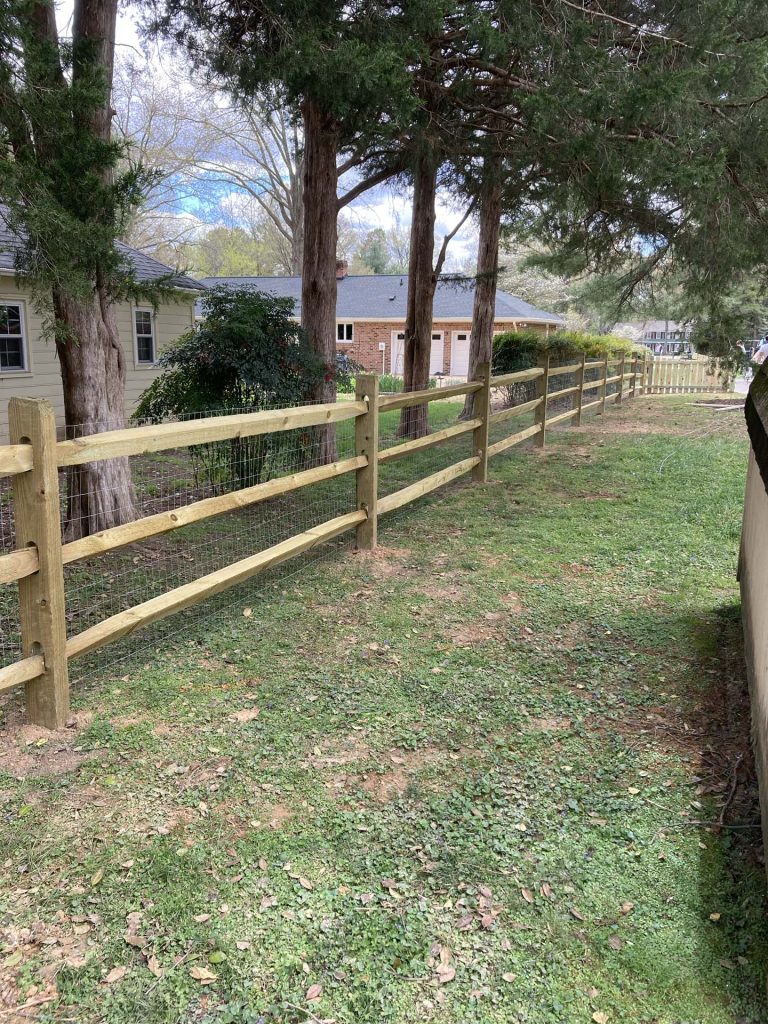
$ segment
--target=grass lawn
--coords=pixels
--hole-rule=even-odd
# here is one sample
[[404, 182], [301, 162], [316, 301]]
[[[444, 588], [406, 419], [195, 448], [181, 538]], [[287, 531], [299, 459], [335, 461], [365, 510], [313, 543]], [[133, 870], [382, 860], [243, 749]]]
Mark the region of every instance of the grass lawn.
[[[745, 713], [735, 572], [747, 449], [742, 413], [696, 408], [688, 396], [637, 399], [576, 430], [551, 432], [547, 450], [516, 449], [493, 460], [489, 485], [452, 487], [381, 523], [381, 549], [374, 556], [339, 552], [284, 580], [283, 592], [251, 585], [233, 606], [130, 661], [104, 668], [75, 688], [73, 727], [51, 735], [21, 723], [18, 698], [5, 698], [0, 747], [0, 1021], [222, 1024], [401, 1024], [428, 1021], [438, 1024], [764, 1024], [768, 924]], [[386, 470], [406, 479], [405, 459]], [[438, 466], [424, 453], [421, 472]]]

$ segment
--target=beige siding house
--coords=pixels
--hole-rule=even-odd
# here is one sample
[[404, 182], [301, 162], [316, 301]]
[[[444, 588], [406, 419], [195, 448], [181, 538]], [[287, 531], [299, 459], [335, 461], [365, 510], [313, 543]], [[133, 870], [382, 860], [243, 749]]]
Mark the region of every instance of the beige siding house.
[[[30, 289], [15, 278], [14, 257], [18, 245], [3, 224], [0, 210], [0, 444], [8, 439], [8, 401], [15, 396], [45, 397], [54, 405], [60, 426], [64, 422], [62, 386], [59, 365], [54, 344], [44, 339], [42, 318], [35, 308]], [[166, 346], [177, 339], [194, 324], [195, 300], [205, 288], [188, 276], [173, 277], [173, 299], [161, 302], [156, 309], [149, 303], [121, 302], [117, 309], [118, 326], [126, 357], [127, 372], [126, 393], [126, 411], [132, 413], [142, 392], [158, 374], [157, 358]], [[171, 269], [146, 255], [121, 244], [127, 262], [131, 264], [139, 281], [156, 281], [174, 273]]]

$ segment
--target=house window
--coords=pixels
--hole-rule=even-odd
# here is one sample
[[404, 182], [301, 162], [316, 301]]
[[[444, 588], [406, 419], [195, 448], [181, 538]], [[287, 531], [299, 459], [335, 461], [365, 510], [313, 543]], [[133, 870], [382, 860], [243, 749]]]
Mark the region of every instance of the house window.
[[26, 349], [22, 307], [20, 303], [12, 303], [0, 302], [0, 372], [17, 372], [27, 370]]
[[341, 343], [346, 344], [354, 341], [353, 323], [349, 322], [339, 322], [337, 325], [337, 343]]
[[136, 357], [137, 363], [153, 365], [156, 361], [156, 352], [153, 314], [151, 310], [137, 309], [135, 313]]

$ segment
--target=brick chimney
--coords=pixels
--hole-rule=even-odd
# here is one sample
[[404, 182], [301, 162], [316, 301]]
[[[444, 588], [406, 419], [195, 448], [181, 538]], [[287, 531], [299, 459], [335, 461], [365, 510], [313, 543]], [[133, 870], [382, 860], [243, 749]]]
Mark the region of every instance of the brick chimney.
[[349, 265], [348, 261], [344, 260], [336, 260], [336, 280], [342, 280], [347, 277]]

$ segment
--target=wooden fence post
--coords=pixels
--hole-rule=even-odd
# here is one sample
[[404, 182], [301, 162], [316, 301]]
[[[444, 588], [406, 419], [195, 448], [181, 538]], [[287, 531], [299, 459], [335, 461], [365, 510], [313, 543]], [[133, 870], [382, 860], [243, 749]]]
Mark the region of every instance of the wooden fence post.
[[634, 354], [632, 362], [632, 377], [629, 397], [636, 398], [637, 392], [638, 358], [637, 354]]
[[476, 371], [475, 380], [483, 382], [483, 389], [478, 391], [474, 394], [473, 413], [474, 418], [480, 418], [482, 422], [472, 433], [473, 454], [481, 460], [472, 470], [472, 480], [477, 483], [486, 483], [488, 476], [488, 456], [491, 390], [490, 383], [491, 370], [490, 363], [486, 362], [478, 365]]
[[622, 355], [620, 366], [620, 379], [617, 393], [614, 404], [619, 405], [623, 404], [623, 395], [625, 376], [625, 363], [626, 357], [624, 353]]
[[377, 374], [359, 374], [356, 378], [356, 400], [368, 402], [368, 411], [355, 419], [355, 440], [356, 456], [367, 456], [368, 462], [366, 466], [356, 471], [356, 492], [357, 508], [365, 510], [368, 518], [356, 528], [356, 544], [359, 549], [372, 550], [377, 546], [378, 461], [379, 441], [379, 382]]
[[652, 360], [649, 365], [647, 354], [645, 352], [643, 359], [643, 384], [642, 393], [644, 397], [652, 393], [652, 384], [653, 364]]
[[608, 372], [608, 360], [607, 355], [604, 361], [603, 372], [602, 395], [600, 414], [604, 415], [606, 407], [607, 397], [607, 381], [609, 373]]
[[582, 412], [585, 377], [585, 368], [586, 354], [582, 351], [580, 359], [580, 364], [579, 368], [576, 372], [576, 385], [579, 389], [575, 396], [577, 409], [576, 426], [580, 426], [582, 421]]
[[535, 438], [535, 447], [544, 447], [546, 440], [547, 409], [548, 403], [547, 398], [548, 394], [549, 370], [550, 357], [547, 355], [540, 358], [538, 364], [544, 371], [542, 375], [536, 379], [536, 390], [535, 397], [543, 399], [541, 403], [535, 410], [535, 423], [540, 426], [540, 431]]
[[64, 727], [69, 715], [69, 688], [66, 642], [65, 600], [57, 461], [55, 415], [52, 406], [42, 399], [12, 398], [9, 404], [9, 429], [11, 444], [31, 444], [33, 452], [33, 468], [14, 477], [13, 489], [16, 544], [18, 548], [33, 546], [37, 549], [39, 570], [18, 582], [23, 652], [25, 656], [41, 654], [46, 665], [43, 675], [26, 684], [26, 704], [30, 722], [51, 729]]

